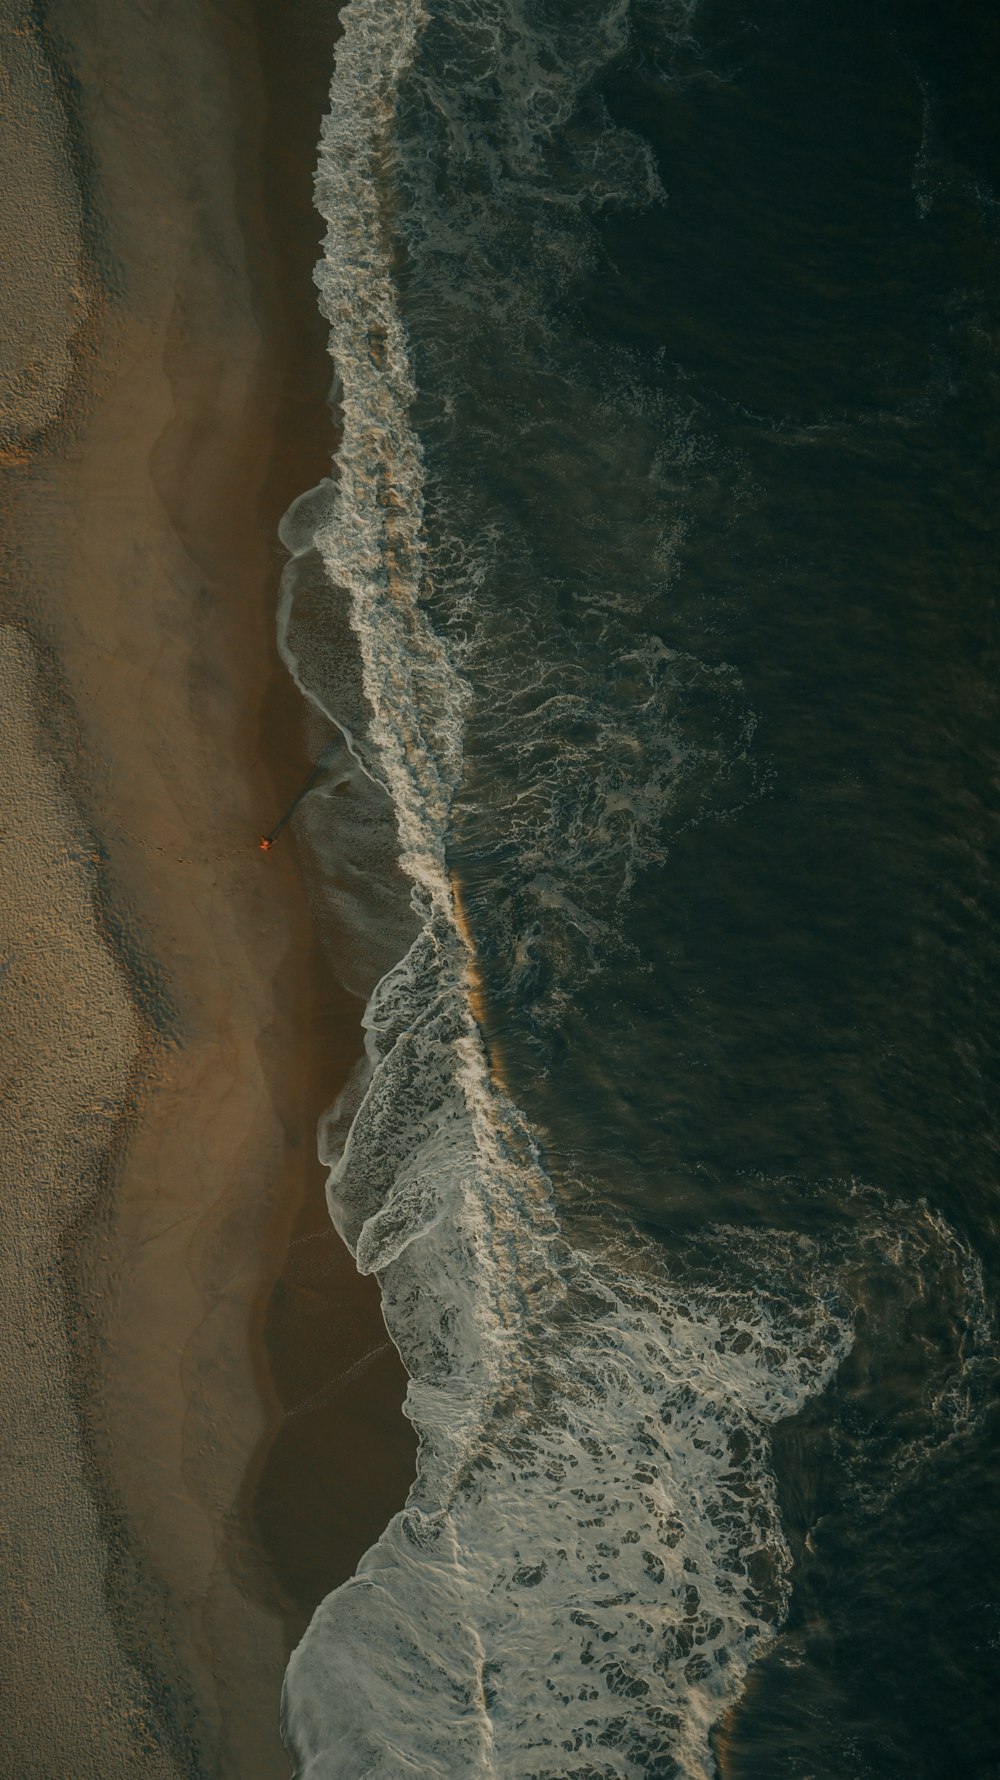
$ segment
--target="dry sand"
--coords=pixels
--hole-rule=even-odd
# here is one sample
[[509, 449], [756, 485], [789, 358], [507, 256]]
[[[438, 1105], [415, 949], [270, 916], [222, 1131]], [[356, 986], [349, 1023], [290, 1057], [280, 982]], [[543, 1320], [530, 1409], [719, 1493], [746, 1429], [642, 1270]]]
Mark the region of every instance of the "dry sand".
[[56, 418], [72, 367], [70, 345], [86, 313], [86, 291], [80, 276], [83, 239], [81, 204], [72, 166], [72, 145], [52, 69], [33, 27], [30, 0], [5, 0], [0, 12], [0, 162], [6, 173], [0, 184], [0, 239], [6, 249], [0, 257], [0, 447], [9, 462]]
[[67, 1331], [56, 1259], [64, 1230], [85, 1211], [95, 1188], [95, 1173], [112, 1147], [144, 1036], [126, 981], [106, 947], [95, 913], [95, 853], [38, 727], [36, 658], [26, 631], [0, 625], [0, 746], [4, 767], [3, 833], [0, 848], [0, 930], [3, 947], [2, 1037], [4, 1118], [0, 1242], [4, 1462], [0, 1470], [3, 1771], [10, 1775], [127, 1775], [139, 1741], [151, 1749], [142, 1772], [170, 1775], [143, 1723], [143, 1698], [106, 1613], [102, 1532], [76, 1427], [73, 1343]]
[[[274, 652], [275, 520], [290, 498], [325, 472], [333, 443], [322, 395], [329, 374], [308, 276], [320, 230], [307, 197], [333, 25], [331, 6], [122, 5], [120, 0], [53, 0], [48, 15], [57, 76], [20, 15], [5, 100], [57, 111], [24, 140], [18, 180], [46, 193], [45, 254], [36, 254], [21, 201], [1, 220], [29, 258], [19, 301], [54, 268], [76, 295], [51, 330], [11, 343], [4, 399], [35, 392], [8, 428], [8, 536], [0, 654], [7, 816], [0, 855], [1, 1039], [7, 1099], [3, 1169], [7, 1431], [0, 1657], [7, 1769], [41, 1779], [173, 1775], [269, 1780], [289, 1770], [277, 1737], [278, 1696], [289, 1643], [320, 1594], [347, 1573], [406, 1491], [413, 1441], [398, 1412], [404, 1381], [382, 1326], [372, 1281], [360, 1282], [325, 1221], [314, 1124], [360, 1047], [359, 1005], [337, 989], [319, 958], [291, 843], [264, 859], [254, 844], [308, 771], [300, 713]], [[58, 111], [58, 67], [80, 82], [72, 108]]]

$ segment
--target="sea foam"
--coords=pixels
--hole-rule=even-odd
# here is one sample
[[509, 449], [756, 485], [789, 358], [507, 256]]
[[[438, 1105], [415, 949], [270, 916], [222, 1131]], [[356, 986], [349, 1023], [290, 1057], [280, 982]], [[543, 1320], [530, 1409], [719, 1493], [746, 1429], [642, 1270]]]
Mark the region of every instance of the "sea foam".
[[[962, 1245], [927, 1219], [861, 1192], [848, 1236], [827, 1215], [824, 1242], [786, 1232], [706, 1230], [666, 1253], [610, 1219], [571, 1242], [533, 1133], [491, 1068], [475, 1013], [481, 999], [475, 947], [447, 868], [448, 827], [463, 780], [463, 736], [487, 677], [430, 623], [441, 550], [426, 543], [427, 467], [412, 418], [418, 396], [393, 276], [393, 235], [403, 191], [432, 190], [431, 163], [416, 177], [420, 131], [411, 115], [407, 169], [400, 169], [393, 130], [400, 90], [434, 23], [414, 0], [354, 0], [346, 6], [316, 188], [328, 235], [317, 275], [340, 392], [344, 434], [334, 476], [294, 504], [282, 532], [290, 556], [279, 617], [281, 649], [304, 694], [346, 743], [301, 817], [325, 876], [314, 899], [341, 952], [353, 951], [368, 1002], [366, 1057], [319, 1128], [331, 1215], [363, 1271], [378, 1277], [389, 1332], [409, 1372], [406, 1409], [421, 1439], [414, 1490], [352, 1579], [326, 1598], [287, 1667], [284, 1734], [298, 1774], [324, 1780], [423, 1774], [492, 1780], [599, 1780], [715, 1774], [712, 1731], [785, 1618], [791, 1570], [770, 1455], [772, 1428], [822, 1391], [851, 1345], [854, 1308], [888, 1268], [888, 1299], [943, 1265], [964, 1304], [977, 1296]], [[462, 18], [473, 79], [497, 69], [517, 87], [503, 177], [544, 185], [543, 130], [572, 115], [574, 90], [548, 38], [515, 8]], [[683, 681], [673, 653], [655, 639], [620, 656], [646, 730], [636, 741], [654, 765], [601, 782], [598, 840], [626, 886], [633, 852], [647, 859], [678, 768], [660, 672]], [[657, 201], [658, 182], [639, 141], [601, 128], [601, 160], [577, 155], [596, 204], [635, 188], [638, 203]], [[475, 624], [481, 566], [476, 539], [453, 539], [451, 608]], [[590, 7], [580, 79], [623, 44], [625, 10]], [[965, 1362], [931, 1389], [926, 1442], [966, 1414]], [[537, 747], [551, 716], [555, 759], [569, 688], [552, 683], [524, 726]], [[519, 734], [492, 817], [518, 809], [517, 772], [532, 774], [532, 750]], [[556, 859], [531, 882], [566, 903]], [[591, 822], [589, 755], [580, 769], [580, 832]], [[629, 749], [605, 723], [599, 755], [625, 762]], [[432, 252], [448, 244], [447, 215], [435, 215]], [[562, 779], [550, 798], [553, 812], [574, 806]], [[474, 145], [483, 168], [496, 155], [482, 134]], [[463, 129], [458, 100], [446, 130]], [[415, 254], [421, 218], [408, 219]]]
[[[391, 273], [392, 129], [398, 84], [418, 48], [426, 16], [414, 0], [355, 0], [346, 9], [316, 188], [329, 231], [317, 279], [342, 392], [343, 436], [335, 478], [295, 506], [282, 534], [292, 554], [279, 626], [285, 658], [307, 698], [345, 734], [350, 779], [390, 802], [410, 926], [368, 999], [365, 1060], [319, 1131], [331, 1214], [364, 1271], [379, 1277], [387, 1326], [411, 1378], [405, 1409], [419, 1433], [418, 1473], [408, 1501], [350, 1580], [324, 1601], [288, 1666], [283, 1731], [298, 1773], [322, 1780], [413, 1774], [501, 1780], [578, 1780], [715, 1773], [711, 1729], [739, 1693], [749, 1665], [775, 1635], [788, 1605], [790, 1564], [770, 1461], [769, 1431], [824, 1387], [851, 1342], [851, 1315], [836, 1263], [805, 1237], [711, 1235], [667, 1276], [662, 1255], [624, 1228], [585, 1249], [566, 1240], [534, 1135], [492, 1074], [476, 1018], [477, 960], [449, 876], [445, 848], [471, 691], [426, 615], [423, 454], [409, 417], [416, 391]], [[330, 651], [328, 626], [349, 622], [356, 664], [352, 691]], [[320, 852], [325, 806], [320, 797], [309, 817]]]

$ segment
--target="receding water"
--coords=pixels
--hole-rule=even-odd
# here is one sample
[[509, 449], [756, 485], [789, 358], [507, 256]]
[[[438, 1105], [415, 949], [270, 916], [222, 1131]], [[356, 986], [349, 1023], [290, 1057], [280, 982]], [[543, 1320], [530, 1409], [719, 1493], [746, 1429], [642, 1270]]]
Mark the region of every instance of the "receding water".
[[288, 1735], [305, 1773], [587, 1780], [639, 1775], [841, 1780], [1000, 1776], [1000, 1533], [997, 1520], [997, 548], [1000, 334], [1000, 30], [984, 6], [683, 3], [350, 0], [316, 189], [331, 230], [319, 278], [346, 426], [337, 475], [291, 518], [283, 636], [292, 671], [349, 742], [306, 817], [334, 945], [370, 1002], [368, 1065], [322, 1132], [335, 1219], [383, 1288], [388, 1325], [409, 1370], [422, 1467], [410, 1502], [349, 1584], [324, 1604], [288, 1675]]

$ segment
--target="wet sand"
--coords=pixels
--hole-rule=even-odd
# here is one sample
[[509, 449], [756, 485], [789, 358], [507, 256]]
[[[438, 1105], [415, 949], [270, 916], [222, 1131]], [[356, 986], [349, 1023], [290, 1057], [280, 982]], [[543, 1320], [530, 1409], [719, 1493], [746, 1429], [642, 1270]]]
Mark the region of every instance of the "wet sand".
[[[8, 378], [2, 668], [10, 684], [4, 739], [18, 851], [3, 853], [3, 1044], [8, 1106], [4, 1193], [23, 1252], [10, 1288], [6, 1346], [21, 1383], [9, 1476], [42, 1476], [28, 1512], [8, 1490], [2, 1591], [9, 1605], [0, 1658], [11, 1771], [48, 1775], [215, 1775], [264, 1780], [289, 1772], [276, 1729], [287, 1648], [320, 1595], [349, 1571], [406, 1493], [413, 1440], [398, 1411], [405, 1379], [384, 1334], [374, 1282], [361, 1280], [327, 1224], [314, 1125], [360, 1049], [359, 1010], [318, 954], [290, 832], [266, 859], [255, 847], [310, 768], [303, 711], [275, 653], [276, 521], [291, 499], [327, 471], [334, 440], [324, 396], [331, 372], [309, 277], [321, 230], [309, 203], [312, 159], [328, 81], [333, 9], [326, 5], [213, 7], [184, 0], [167, 15], [102, 0], [54, 0], [47, 14], [56, 67], [72, 75], [64, 133], [27, 165], [27, 176], [84, 192], [78, 213], [61, 190], [50, 209], [64, 231], [57, 264], [77, 263], [71, 319], [44, 362], [30, 339]], [[44, 388], [18, 429], [17, 390]]]

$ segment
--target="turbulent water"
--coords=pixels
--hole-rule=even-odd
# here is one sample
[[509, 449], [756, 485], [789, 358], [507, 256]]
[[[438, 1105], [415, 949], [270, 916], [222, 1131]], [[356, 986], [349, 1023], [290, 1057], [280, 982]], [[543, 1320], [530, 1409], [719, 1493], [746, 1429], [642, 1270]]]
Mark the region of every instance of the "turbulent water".
[[996, 1131], [988, 1087], [996, 1057], [994, 559], [986, 465], [996, 460], [998, 194], [988, 181], [996, 129], [982, 73], [992, 26], [926, 9], [542, 0], [349, 0], [321, 147], [316, 199], [329, 228], [318, 276], [344, 434], [332, 476], [287, 515], [280, 646], [323, 731], [329, 770], [297, 819], [314, 861], [313, 906], [349, 988], [367, 998], [367, 1059], [319, 1132], [332, 1218], [383, 1293], [386, 1322], [411, 1377], [406, 1409], [420, 1434], [419, 1473], [405, 1509], [315, 1617], [286, 1677], [285, 1735], [300, 1775], [579, 1780], [637, 1776], [997, 1775], [997, 1718], [986, 1670], [1000, 1631], [1000, 1555], [989, 1511], [995, 1468]]

